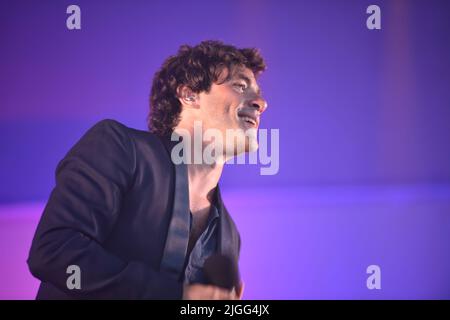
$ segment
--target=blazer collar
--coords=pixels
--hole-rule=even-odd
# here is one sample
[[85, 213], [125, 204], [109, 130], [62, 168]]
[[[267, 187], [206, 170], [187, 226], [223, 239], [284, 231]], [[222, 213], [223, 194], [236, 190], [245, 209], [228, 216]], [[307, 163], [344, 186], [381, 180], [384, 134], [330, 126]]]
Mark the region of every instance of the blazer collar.
[[237, 260], [238, 259], [240, 242], [239, 244], [239, 236], [233, 221], [226, 208], [222, 200], [219, 185], [217, 187], [217, 204], [219, 212], [220, 218], [220, 224], [218, 238], [219, 236], [219, 253], [233, 257]]
[[[189, 189], [188, 182], [187, 165], [183, 163], [176, 165], [171, 161], [174, 171], [174, 202], [172, 208], [172, 214], [161, 264], [161, 268], [174, 275], [178, 278], [182, 275], [186, 256], [189, 239], [189, 216], [190, 212], [189, 203]], [[237, 260], [239, 252], [239, 237], [233, 222], [228, 212], [223, 203], [219, 187], [217, 185], [216, 197], [219, 216], [218, 238], [218, 249], [219, 253], [233, 257]], [[160, 137], [160, 138], [170, 157], [172, 149], [180, 141], [171, 141], [170, 136]]]

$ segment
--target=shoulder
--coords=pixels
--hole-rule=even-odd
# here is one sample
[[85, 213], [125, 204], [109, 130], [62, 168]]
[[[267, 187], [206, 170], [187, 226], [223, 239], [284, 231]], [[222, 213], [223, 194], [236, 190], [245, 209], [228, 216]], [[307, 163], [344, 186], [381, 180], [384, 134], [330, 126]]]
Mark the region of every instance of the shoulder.
[[241, 246], [241, 238], [240, 233], [236, 224], [234, 220], [221, 199], [220, 198], [221, 208], [221, 213], [223, 216], [222, 223], [223, 221], [226, 225], [224, 227], [229, 230], [230, 241], [231, 241], [235, 256], [239, 259]]
[[85, 132], [74, 146], [70, 149], [69, 154], [77, 153], [81, 152], [86, 154], [88, 152], [94, 156], [99, 157], [104, 157], [109, 155], [113, 152], [118, 154], [121, 150], [124, 154], [128, 154], [132, 146], [128, 133], [127, 134], [128, 128], [116, 120], [108, 119], [103, 120], [99, 121], [93, 125]]
[[141, 131], [139, 130], [128, 127], [122, 123], [116, 120], [112, 119], [103, 119], [94, 124], [87, 132], [87, 134], [103, 134], [107, 133], [109, 134], [124, 135], [128, 135], [133, 131]]
[[126, 144], [129, 139], [127, 132], [129, 128], [117, 121], [112, 119], [106, 119], [99, 121], [89, 128], [80, 140], [90, 140], [94, 139], [97, 140], [114, 139]]
[[104, 119], [97, 122], [87, 131], [86, 135], [94, 136], [99, 135], [106, 135], [110, 138], [118, 139], [125, 143], [135, 143], [140, 141], [144, 141], [151, 144], [161, 144], [161, 140], [158, 136], [151, 132], [137, 129], [129, 127], [118, 121], [113, 119]]
[[105, 119], [98, 122], [90, 129], [88, 134], [96, 136], [102, 136], [101, 141], [108, 144], [118, 146], [118, 149], [113, 146], [107, 147], [111, 149], [122, 150], [127, 152], [128, 156], [132, 156], [135, 166], [141, 163], [150, 164], [154, 165], [158, 163], [170, 163], [171, 142], [170, 137], [161, 137], [147, 130], [141, 130], [129, 127], [118, 121], [111, 119]]

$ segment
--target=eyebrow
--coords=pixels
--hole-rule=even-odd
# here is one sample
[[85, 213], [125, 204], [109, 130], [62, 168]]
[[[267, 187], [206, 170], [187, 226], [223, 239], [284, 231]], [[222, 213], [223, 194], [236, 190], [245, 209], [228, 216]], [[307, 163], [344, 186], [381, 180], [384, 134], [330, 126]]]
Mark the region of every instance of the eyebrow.
[[[239, 73], [235, 76], [238, 78], [244, 80], [247, 84], [248, 88], [249, 87], [251, 86], [251, 82], [250, 78], [246, 76], [246, 75], [242, 73]], [[257, 94], [260, 95], [262, 94], [261, 88], [258, 85]]]

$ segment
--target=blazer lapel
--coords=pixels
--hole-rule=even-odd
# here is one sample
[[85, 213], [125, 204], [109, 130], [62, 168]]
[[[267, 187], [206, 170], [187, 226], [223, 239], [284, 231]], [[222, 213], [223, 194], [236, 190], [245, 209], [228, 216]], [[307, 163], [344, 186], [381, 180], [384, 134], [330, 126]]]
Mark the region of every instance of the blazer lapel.
[[[180, 277], [184, 267], [185, 257], [186, 257], [189, 238], [189, 196], [187, 166], [183, 163], [176, 165], [171, 161], [174, 167], [175, 175], [174, 201], [171, 221], [170, 221], [168, 233], [161, 263], [161, 268], [173, 274], [178, 278]], [[227, 255], [237, 260], [239, 256], [239, 236], [233, 221], [223, 203], [220, 192], [219, 186], [217, 186], [217, 205], [219, 212], [218, 245], [218, 250], [220, 254]], [[170, 158], [172, 148], [180, 141], [171, 141], [170, 137], [162, 137], [161, 140], [165, 146]]]
[[[187, 250], [189, 238], [189, 195], [187, 169], [186, 164], [173, 165], [174, 165], [175, 180], [174, 187], [173, 207], [172, 214], [162, 259], [161, 262], [161, 269], [165, 270], [178, 278], [181, 276], [184, 266]], [[167, 140], [166, 138], [161, 139], [166, 148], [169, 153], [169, 158], [173, 146], [179, 142], [170, 141], [170, 136]]]
[[239, 241], [237, 233], [234, 225], [228, 212], [223, 203], [220, 192], [219, 186], [217, 186], [217, 196], [219, 212], [220, 217], [219, 238], [219, 253], [225, 255], [238, 259], [239, 251]]

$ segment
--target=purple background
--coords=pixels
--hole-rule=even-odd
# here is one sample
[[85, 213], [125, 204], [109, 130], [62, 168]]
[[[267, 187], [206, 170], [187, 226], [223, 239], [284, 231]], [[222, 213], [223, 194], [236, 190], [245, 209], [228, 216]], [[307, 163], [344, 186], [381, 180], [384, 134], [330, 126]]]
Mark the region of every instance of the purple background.
[[[145, 129], [151, 78], [163, 60], [184, 43], [195, 44], [204, 39], [217, 39], [244, 47], [260, 47], [269, 67], [260, 82], [269, 105], [261, 127], [280, 129], [280, 172], [273, 176], [260, 176], [258, 165], [227, 166], [222, 181], [225, 201], [237, 223], [243, 239], [241, 270], [246, 286], [245, 299], [351, 299], [450, 298], [450, 89], [450, 3], [446, 1], [209, 1], [1, 1], [0, 22], [0, 298], [34, 298], [38, 282], [29, 274], [25, 261], [35, 227], [54, 183], [54, 171], [57, 163], [86, 130], [100, 119], [113, 118], [132, 127]], [[68, 31], [65, 25], [66, 9], [71, 3], [81, 6], [82, 30]], [[382, 31], [366, 29], [366, 7], [371, 4], [380, 5], [382, 12]], [[372, 264], [380, 265], [382, 274], [382, 290], [366, 289], [366, 267]]]

